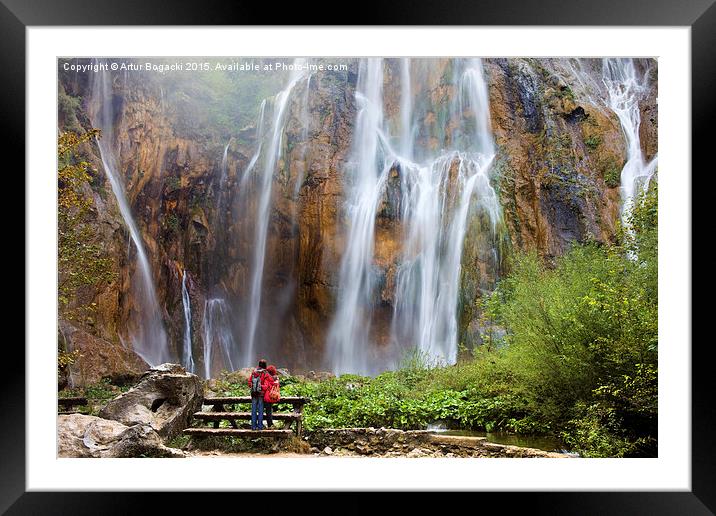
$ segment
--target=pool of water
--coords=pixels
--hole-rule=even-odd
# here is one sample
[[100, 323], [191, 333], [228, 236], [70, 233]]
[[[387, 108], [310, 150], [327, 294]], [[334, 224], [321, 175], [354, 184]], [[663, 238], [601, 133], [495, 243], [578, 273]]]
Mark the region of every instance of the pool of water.
[[565, 445], [557, 438], [550, 436], [534, 436], [518, 435], [499, 432], [490, 432], [467, 430], [451, 430], [440, 428], [428, 428], [430, 431], [443, 435], [449, 435], [473, 437], [485, 437], [488, 442], [499, 444], [533, 448], [553, 452], [567, 452]]

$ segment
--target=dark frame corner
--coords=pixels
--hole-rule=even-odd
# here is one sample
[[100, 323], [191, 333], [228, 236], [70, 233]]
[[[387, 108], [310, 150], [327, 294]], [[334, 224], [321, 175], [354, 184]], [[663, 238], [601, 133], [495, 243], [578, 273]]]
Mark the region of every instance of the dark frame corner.
[[[303, 4], [284, 4], [280, 13], [270, 13], [270, 24], [289, 25], [301, 21], [308, 24], [399, 25], [627, 25], [690, 26], [692, 41], [691, 55], [692, 91], [692, 140], [692, 168], [699, 166], [708, 174], [712, 166], [706, 167], [706, 156], [712, 143], [708, 130], [713, 124], [716, 86], [716, 7], [713, 0], [651, 0], [647, 2], [616, 0], [587, 1], [531, 0], [458, 0], [438, 5], [430, 1], [394, 0], [388, 3], [366, 0], [362, 9], [349, 19], [316, 18], [318, 12], [338, 13], [326, 0], [320, 0], [309, 9]], [[259, 4], [240, 0], [206, 0], [200, 4], [186, 0], [173, 0], [171, 7], [157, 0], [54, 0], [0, 0], [0, 29], [3, 39], [3, 50], [0, 54], [3, 123], [1, 140], [9, 155], [18, 155], [25, 142], [25, 93], [26, 51], [25, 28], [37, 25], [266, 25], [267, 10]], [[510, 509], [521, 505], [535, 513], [625, 514], [716, 514], [716, 440], [711, 436], [716, 414], [710, 395], [713, 391], [709, 341], [701, 340], [692, 349], [692, 492], [594, 493], [517, 493], [510, 495]], [[0, 485], [0, 512], [11, 514], [126, 514], [135, 509], [146, 509], [146, 498], [136, 493], [124, 493], [109, 500], [105, 493], [27, 493], [25, 486], [25, 353], [16, 345], [15, 367], [6, 367], [1, 377], [0, 413], [10, 415], [0, 429], [0, 456], [3, 467]], [[163, 510], [185, 507], [186, 495], [177, 493], [162, 496]], [[378, 20], [367, 13], [381, 13]], [[24, 169], [24, 152], [19, 166]], [[23, 263], [26, 278], [30, 272]], [[21, 190], [27, 194], [23, 180]], [[689, 341], [676, 344], [689, 346]]]

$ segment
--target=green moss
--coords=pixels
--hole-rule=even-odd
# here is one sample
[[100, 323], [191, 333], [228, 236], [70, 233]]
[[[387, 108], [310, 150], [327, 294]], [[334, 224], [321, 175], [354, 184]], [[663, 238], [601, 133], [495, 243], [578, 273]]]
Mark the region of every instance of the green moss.
[[597, 135], [591, 135], [584, 139], [585, 146], [586, 145], [591, 151], [595, 150], [601, 145], [602, 141], [602, 140], [601, 136]]

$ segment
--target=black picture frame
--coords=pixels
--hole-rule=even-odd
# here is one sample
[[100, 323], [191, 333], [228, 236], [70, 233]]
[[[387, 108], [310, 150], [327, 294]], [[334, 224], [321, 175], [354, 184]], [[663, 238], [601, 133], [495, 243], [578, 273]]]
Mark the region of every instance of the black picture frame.
[[[175, 25], [287, 25], [296, 23], [342, 25], [481, 25], [624, 26], [691, 26], [692, 116], [692, 168], [706, 168], [706, 157], [711, 148], [708, 129], [713, 123], [716, 86], [716, 7], [713, 0], [573, 0], [569, 1], [547, 0], [420, 1], [394, 0], [387, 2], [364, 0], [360, 9], [346, 10], [324, 0], [307, 3], [284, 3], [272, 12], [266, 4], [241, 0], [206, 0], [202, 2], [142, 0], [0, 0], [0, 32], [3, 42], [0, 54], [0, 99], [3, 117], [1, 142], [6, 154], [21, 158], [16, 171], [24, 168], [25, 120], [26, 27], [31, 26]], [[692, 490], [688, 492], [590, 492], [510, 493], [509, 509], [528, 508], [531, 513], [628, 514], [714, 514], [716, 510], [716, 446], [711, 436], [716, 411], [710, 397], [712, 391], [708, 340], [692, 344]], [[0, 413], [6, 416], [0, 428], [0, 511], [9, 514], [123, 514], [146, 509], [144, 495], [124, 492], [119, 496], [105, 493], [25, 492], [25, 354], [19, 346], [13, 345], [17, 356], [4, 359], [12, 361], [13, 367], [4, 367], [0, 379]], [[175, 493], [162, 496], [162, 510], [186, 507], [187, 494]], [[357, 497], [351, 499], [351, 508], [357, 508], [366, 503]], [[688, 336], [680, 345], [687, 349], [691, 344]], [[23, 265], [26, 277], [33, 272]], [[23, 183], [17, 187], [28, 195]]]

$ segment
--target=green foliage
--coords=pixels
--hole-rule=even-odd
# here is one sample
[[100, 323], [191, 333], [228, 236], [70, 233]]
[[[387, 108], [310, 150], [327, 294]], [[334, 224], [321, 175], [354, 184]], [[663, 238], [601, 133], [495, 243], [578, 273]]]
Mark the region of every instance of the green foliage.
[[656, 439], [658, 318], [657, 292], [657, 186], [655, 180], [652, 187], [638, 198], [627, 220], [628, 230], [623, 232], [620, 246], [576, 245], [551, 268], [546, 267], [537, 256], [528, 254], [518, 258], [511, 275], [501, 281], [487, 306], [492, 316], [507, 328], [505, 362], [523, 387], [527, 406], [543, 420], [549, 421], [564, 431], [562, 437], [580, 453], [590, 456], [625, 456], [654, 454]]
[[[77, 294], [81, 289], [112, 281], [114, 277], [111, 260], [97, 241], [94, 229], [86, 220], [93, 207], [93, 201], [89, 184], [92, 172], [90, 164], [78, 157], [80, 146], [100, 135], [99, 131], [93, 129], [81, 135], [71, 132], [61, 133], [58, 140], [58, 303], [60, 312], [65, 319], [78, 321], [91, 324], [97, 305], [92, 301], [83, 302], [78, 300]], [[76, 361], [79, 356], [77, 352], [70, 353], [66, 351], [62, 342], [58, 338], [58, 374]]]
[[611, 188], [618, 187], [620, 185], [621, 177], [620, 178], [621, 173], [619, 169], [615, 166], [611, 166], [604, 172], [604, 180], [607, 186]]
[[569, 85], [564, 85], [559, 88], [557, 92], [557, 96], [560, 98], [564, 98], [573, 101], [575, 100], [574, 92], [573, 91]]
[[77, 359], [81, 356], [78, 349], [71, 352], [69, 352], [61, 348], [58, 352], [58, 369], [62, 370], [75, 363]]
[[596, 150], [602, 142], [602, 137], [597, 134], [593, 134], [595, 135], [591, 135], [584, 139], [584, 142], [587, 147], [591, 150]]
[[[210, 70], [199, 74], [170, 73], [163, 75], [151, 75], [148, 80], [154, 81], [157, 87], [166, 94], [167, 101], [177, 109], [176, 129], [181, 133], [198, 139], [234, 136], [241, 140], [236, 131], [255, 122], [261, 100], [276, 95], [284, 82], [283, 77], [284, 72], [259, 71], [229, 72], [219, 70]], [[223, 64], [228, 65], [234, 60], [226, 59]], [[257, 64], [262, 64], [265, 60], [259, 59]], [[174, 59], [166, 59], [170, 63]]]
[[93, 228], [86, 220], [93, 207], [92, 195], [87, 191], [92, 172], [90, 164], [78, 157], [78, 148], [99, 134], [99, 130], [91, 130], [81, 135], [70, 132], [61, 133], [58, 139], [58, 265], [59, 282], [58, 297], [61, 312], [65, 318], [87, 320], [96, 307], [95, 303], [76, 304], [76, 294], [78, 289], [111, 281], [114, 277], [111, 260], [97, 241]]
[[120, 394], [129, 390], [130, 386], [116, 386], [109, 378], [105, 378], [98, 382], [84, 387], [62, 389], [58, 394], [59, 398], [70, 397], [84, 397], [88, 399], [88, 405], [76, 407], [78, 411], [92, 415], [97, 415], [99, 411], [107, 402]]

